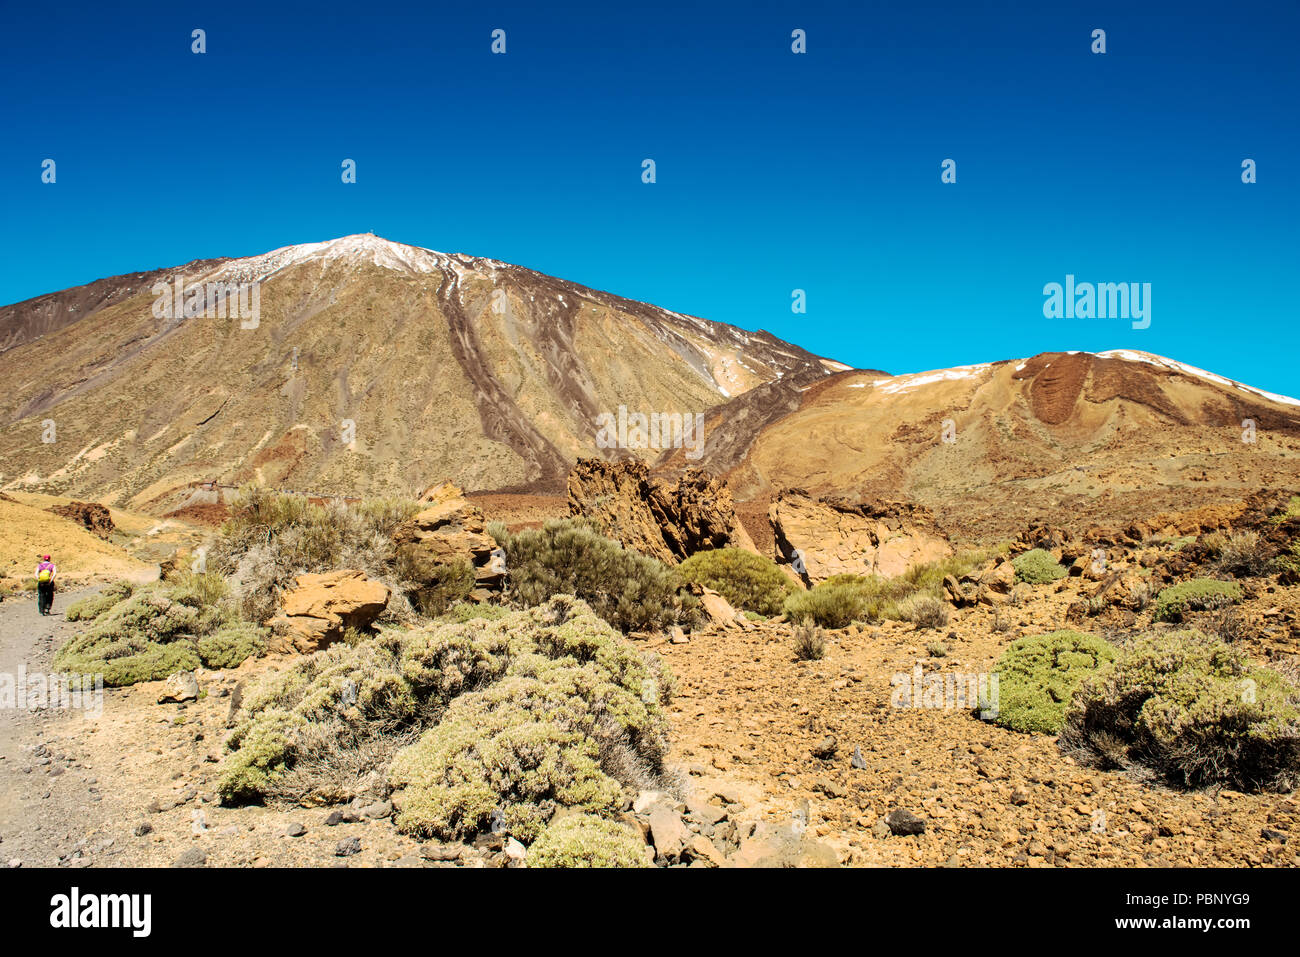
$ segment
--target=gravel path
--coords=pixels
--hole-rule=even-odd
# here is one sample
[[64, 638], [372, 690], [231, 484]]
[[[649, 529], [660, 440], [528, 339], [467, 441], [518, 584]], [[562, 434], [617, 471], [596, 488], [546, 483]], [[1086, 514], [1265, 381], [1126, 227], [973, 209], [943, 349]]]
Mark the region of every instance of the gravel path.
[[[86, 710], [64, 707], [29, 707], [25, 700], [5, 701], [0, 710], [0, 864], [36, 866], [85, 866], [93, 855], [112, 849], [101, 846], [104, 814], [96, 769], [67, 755], [59, 744], [88, 719]], [[35, 594], [0, 601], [0, 677], [20, 699], [19, 672], [26, 673], [29, 693], [34, 681], [50, 672], [53, 655], [59, 646], [77, 632], [79, 625], [67, 621], [62, 615], [73, 602], [98, 590], [92, 587], [56, 594], [53, 615], [43, 618], [37, 612]]]

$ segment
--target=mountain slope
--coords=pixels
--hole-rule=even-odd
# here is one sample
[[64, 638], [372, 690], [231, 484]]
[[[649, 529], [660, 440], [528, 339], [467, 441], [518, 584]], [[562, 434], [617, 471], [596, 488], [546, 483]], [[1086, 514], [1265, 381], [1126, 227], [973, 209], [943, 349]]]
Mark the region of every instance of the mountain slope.
[[[1233, 497], [1262, 487], [1300, 488], [1300, 401], [1266, 393], [1168, 359], [1128, 350], [1105, 353], [1048, 353], [1026, 359], [891, 377], [860, 371], [764, 387], [734, 402], [735, 406], [780, 389], [786, 406], [754, 429], [710, 431], [700, 465], [726, 475], [737, 499], [759, 504], [747, 513], [763, 515], [762, 504], [780, 487], [802, 487], [818, 494], [856, 499], [907, 499], [929, 505], [953, 531], [972, 536], [1001, 536], [1017, 531], [1029, 522], [1129, 521], [1157, 511]], [[676, 452], [660, 458], [659, 468], [679, 468], [687, 464]], [[1243, 441], [1247, 419], [1254, 423], [1253, 442]], [[723, 406], [713, 414], [725, 421], [731, 406]]]
[[[6, 384], [6, 404], [0, 416], [0, 481], [7, 485], [70, 493], [153, 509], [182, 505], [193, 483], [259, 480], [279, 487], [353, 494], [407, 493], [446, 478], [472, 489], [561, 486], [570, 464], [580, 455], [615, 454], [596, 448], [596, 417], [624, 405], [632, 411], [701, 413], [758, 385], [788, 376], [822, 376], [844, 368], [773, 337], [660, 309], [494, 260], [438, 253], [367, 234], [285, 248], [251, 258], [193, 263], [172, 272], [190, 283], [257, 283], [261, 313], [253, 329], [234, 318], [156, 318], [153, 282], [174, 274], [151, 273], [102, 281], [74, 302], [61, 293], [7, 307], [0, 333], [0, 377]], [[80, 318], [67, 322], [67, 306], [79, 303]], [[52, 419], [55, 442], [41, 441]]]

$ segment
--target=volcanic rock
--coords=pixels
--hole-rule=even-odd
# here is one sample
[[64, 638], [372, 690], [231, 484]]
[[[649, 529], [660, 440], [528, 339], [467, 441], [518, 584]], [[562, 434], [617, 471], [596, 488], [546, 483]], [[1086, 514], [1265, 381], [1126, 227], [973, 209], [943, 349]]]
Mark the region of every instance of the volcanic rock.
[[50, 507], [47, 511], [75, 522], [102, 539], [108, 540], [115, 529], [109, 509], [98, 503], [74, 501]]
[[838, 574], [877, 575], [894, 578], [911, 567], [951, 555], [952, 547], [935, 527], [929, 511], [924, 506], [895, 502], [852, 504], [832, 499], [817, 499], [802, 490], [784, 490], [770, 506], [768, 515], [774, 532], [779, 560], [790, 561], [797, 549], [802, 556], [808, 581], [814, 585]]
[[465, 498], [461, 489], [452, 483], [444, 483], [427, 490], [420, 498], [428, 506], [394, 530], [393, 539], [399, 556], [406, 564], [409, 573], [416, 581], [431, 587], [444, 567], [464, 563], [472, 568], [475, 576], [475, 588], [490, 592], [501, 589], [506, 573], [504, 557], [493, 538], [485, 532], [483, 512]]
[[652, 480], [648, 466], [636, 458], [612, 462], [580, 459], [567, 478], [570, 515], [591, 519], [600, 530], [629, 548], [671, 564], [700, 551], [734, 546], [757, 553], [753, 541], [737, 519], [729, 487], [702, 470], [691, 469], [672, 482]]
[[391, 592], [387, 586], [367, 578], [362, 571], [345, 569], [321, 574], [305, 574], [296, 577], [295, 584], [283, 597], [281, 614], [266, 622], [275, 632], [269, 647], [273, 652], [309, 654], [340, 639], [348, 627], [360, 629], [369, 627], [386, 606]]

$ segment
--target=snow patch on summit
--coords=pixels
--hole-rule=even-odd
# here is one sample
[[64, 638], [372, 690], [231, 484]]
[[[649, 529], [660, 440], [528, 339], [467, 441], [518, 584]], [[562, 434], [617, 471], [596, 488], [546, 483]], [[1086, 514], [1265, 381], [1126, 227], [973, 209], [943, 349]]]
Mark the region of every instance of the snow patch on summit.
[[[221, 266], [207, 278], [214, 281], [233, 281], [246, 282], [263, 281], [288, 268], [302, 264], [343, 262], [371, 264], [394, 271], [418, 274], [428, 274], [448, 269], [458, 276], [465, 274], [476, 259], [459, 254], [453, 255], [390, 241], [369, 233], [346, 236], [328, 241], [287, 246], [259, 255], [235, 260]], [[493, 260], [480, 260], [488, 268], [497, 269], [507, 265]]]

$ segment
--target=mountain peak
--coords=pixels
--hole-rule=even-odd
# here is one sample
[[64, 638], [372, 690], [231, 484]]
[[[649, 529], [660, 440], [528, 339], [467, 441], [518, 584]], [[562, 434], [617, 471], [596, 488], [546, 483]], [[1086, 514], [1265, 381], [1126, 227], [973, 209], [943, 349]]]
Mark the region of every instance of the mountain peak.
[[[463, 268], [475, 259], [461, 254], [448, 254], [392, 241], [371, 233], [357, 233], [319, 242], [298, 244], [278, 248], [262, 254], [231, 260], [216, 271], [215, 277], [240, 281], [264, 280], [284, 269], [306, 263], [318, 262], [323, 263], [342, 262], [370, 264], [400, 272], [428, 274], [444, 268]], [[504, 265], [491, 260], [483, 260], [490, 266]]]

